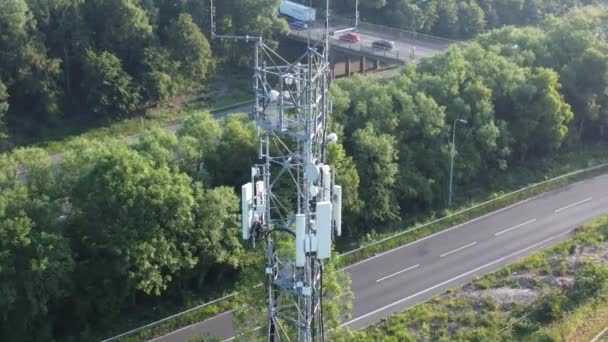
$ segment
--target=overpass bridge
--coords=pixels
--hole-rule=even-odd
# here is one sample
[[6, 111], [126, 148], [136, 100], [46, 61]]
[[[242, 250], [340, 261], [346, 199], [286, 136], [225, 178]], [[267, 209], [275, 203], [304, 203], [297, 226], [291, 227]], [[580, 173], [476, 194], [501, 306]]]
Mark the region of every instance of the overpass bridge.
[[[430, 57], [438, 53], [442, 53], [452, 44], [461, 42], [448, 39], [380, 26], [360, 21], [357, 26], [357, 32], [361, 38], [360, 42], [353, 43], [340, 40], [340, 36], [349, 31], [353, 27], [348, 19], [333, 17], [328, 31], [333, 34], [330, 38], [330, 45], [335, 51], [354, 56], [361, 57], [362, 65], [366, 63], [365, 59], [370, 59], [379, 62], [391, 64], [417, 63], [421, 58]], [[324, 22], [314, 22], [308, 29], [300, 30], [289, 29], [288, 37], [293, 40], [304, 42], [310, 37], [312, 41], [322, 39], [324, 31]], [[372, 47], [372, 43], [378, 40], [389, 40], [395, 43], [394, 49], [389, 50], [376, 49]]]

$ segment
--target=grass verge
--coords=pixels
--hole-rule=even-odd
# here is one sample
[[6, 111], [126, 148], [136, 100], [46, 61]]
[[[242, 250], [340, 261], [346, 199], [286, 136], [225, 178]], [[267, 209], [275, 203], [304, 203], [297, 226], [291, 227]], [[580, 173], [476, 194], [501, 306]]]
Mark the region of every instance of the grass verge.
[[608, 245], [608, 217], [603, 217], [580, 227], [572, 238], [564, 241], [549, 249], [535, 253], [497, 271], [478, 278], [461, 288], [451, 290], [446, 293], [406, 311], [392, 316], [361, 331], [344, 333], [331, 339], [338, 341], [534, 341], [587, 341], [602, 324], [588, 324], [592, 320], [600, 321], [608, 311]]

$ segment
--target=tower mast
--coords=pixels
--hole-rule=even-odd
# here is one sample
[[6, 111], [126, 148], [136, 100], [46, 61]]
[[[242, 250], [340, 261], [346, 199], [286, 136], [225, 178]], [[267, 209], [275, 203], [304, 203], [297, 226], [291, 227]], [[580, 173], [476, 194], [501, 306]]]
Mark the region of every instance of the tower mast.
[[253, 246], [262, 241], [266, 252], [266, 278], [268, 313], [266, 330], [268, 341], [324, 341], [324, 329], [322, 319], [322, 282], [323, 264], [331, 255], [332, 238], [341, 234], [341, 186], [335, 185], [330, 166], [326, 164], [326, 144], [336, 141], [336, 134], [327, 134], [328, 116], [331, 110], [329, 87], [331, 72], [329, 61], [329, 0], [325, 4], [324, 27], [320, 35], [309, 29], [306, 50], [295, 62], [289, 62], [264, 43], [262, 37], [217, 35], [215, 27], [215, 8], [211, 0], [212, 38], [252, 41], [255, 47], [253, 84], [255, 95], [252, 118], [256, 123], [259, 162], [252, 166], [251, 181], [242, 186], [242, 236]]

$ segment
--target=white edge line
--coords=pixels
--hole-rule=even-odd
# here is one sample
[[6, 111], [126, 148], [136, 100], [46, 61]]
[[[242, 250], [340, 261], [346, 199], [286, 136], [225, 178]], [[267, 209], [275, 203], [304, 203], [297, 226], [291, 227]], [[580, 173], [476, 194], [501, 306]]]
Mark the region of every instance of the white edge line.
[[494, 234], [496, 236], [498, 236], [510, 231], [520, 228], [531, 223], [535, 222], [537, 220], [536, 218], [520, 224], [516, 226], [509, 228]]
[[566, 206], [558, 209], [554, 211], [554, 213], [558, 213], [562, 211], [573, 207], [584, 203], [589, 201], [593, 199], [594, 198], [590, 197], [588, 198], [583, 200]]
[[413, 266], [412, 266], [394, 273], [376, 280], [377, 283], [397, 275], [414, 269], [420, 266], [420, 264], [418, 264]]
[[[228, 342], [233, 340], [238, 336], [234, 336], [232, 337], [231, 337], [222, 341], [223, 342]], [[251, 330], [247, 332], [252, 332], [258, 330], [259, 330], [263, 327], [259, 326], [258, 327], [251, 329], [253, 330]]]
[[419, 296], [428, 292], [474, 273], [478, 271], [504, 261], [512, 257], [544, 244], [554, 239], [554, 236], [515, 252], [478, 267], [474, 269], [437, 284], [428, 288], [401, 299], [388, 305], [382, 307], [363, 315], [341, 324], [341, 327], [351, 324], [385, 310], [400, 304], [406, 301]]
[[476, 244], [478, 242], [475, 242], [477, 241], [473, 242], [464, 246], [458, 248], [449, 252], [445, 253], [441, 255], [440, 254], [440, 258], [444, 257], [462, 250], [466, 248], [470, 247]]
[[536, 196], [526, 199], [508, 206], [475, 218], [463, 223], [458, 224], [450, 228], [446, 229], [440, 231], [400, 246], [394, 248], [384, 252], [380, 253], [368, 258], [342, 268], [339, 270], [345, 270], [372, 260], [385, 255], [410, 246], [434, 237], [448, 232], [477, 221], [499, 213], [501, 212], [526, 203], [540, 196], [541, 195], [536, 195]]

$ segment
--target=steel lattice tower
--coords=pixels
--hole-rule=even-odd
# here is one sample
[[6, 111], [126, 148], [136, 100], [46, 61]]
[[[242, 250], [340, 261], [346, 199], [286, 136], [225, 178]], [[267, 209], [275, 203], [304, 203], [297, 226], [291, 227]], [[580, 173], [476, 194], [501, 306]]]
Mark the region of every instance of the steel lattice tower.
[[[336, 141], [336, 136], [327, 132], [328, 116], [331, 110], [329, 87], [331, 72], [329, 60], [329, 0], [326, 0], [325, 24], [319, 35], [313, 39], [312, 30], [308, 31], [307, 49], [297, 61], [289, 62], [264, 43], [262, 37], [216, 35], [214, 22], [215, 10], [211, 0], [212, 38], [253, 41], [255, 50], [253, 83], [255, 95], [252, 117], [256, 123], [260, 162], [252, 167], [251, 182], [242, 186], [243, 238], [255, 246], [256, 241], [262, 241], [266, 251], [266, 262], [268, 317], [267, 331], [268, 341], [324, 341], [322, 314], [322, 284], [323, 262], [330, 257], [332, 235], [340, 235], [341, 211], [341, 187], [334, 184], [331, 170], [325, 159], [325, 144]], [[278, 239], [290, 241], [288, 245], [276, 243]]]

